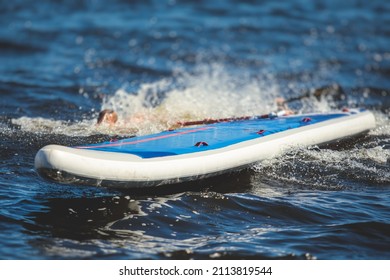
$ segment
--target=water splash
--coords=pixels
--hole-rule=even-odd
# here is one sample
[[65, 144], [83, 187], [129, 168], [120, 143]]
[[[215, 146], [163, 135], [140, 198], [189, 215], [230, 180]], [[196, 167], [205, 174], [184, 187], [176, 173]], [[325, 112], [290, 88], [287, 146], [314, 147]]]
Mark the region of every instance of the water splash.
[[[263, 161], [257, 164], [253, 168], [256, 173], [255, 179], [266, 182], [273, 181], [283, 181], [289, 186], [300, 186], [317, 189], [334, 190], [349, 188], [355, 185], [364, 184], [367, 186], [376, 185], [390, 186], [390, 151], [389, 146], [382, 143], [388, 141], [367, 135], [352, 148], [343, 148], [343, 144], [335, 148], [321, 148], [317, 147], [301, 148], [296, 149], [278, 157]], [[349, 142], [344, 144], [348, 146]]]
[[280, 91], [275, 80], [252, 78], [244, 74], [239, 76], [228, 73], [222, 65], [213, 65], [209, 66], [201, 66], [193, 73], [178, 70], [173, 78], [167, 78], [151, 83], [142, 84], [137, 92], [133, 93], [120, 89], [112, 96], [105, 99], [101, 109], [113, 109], [119, 114], [119, 126], [134, 126], [141, 134], [159, 131], [170, 127], [180, 121], [186, 121], [210, 118], [219, 118], [250, 115], [258, 115], [275, 109], [274, 100], [279, 94]]
[[96, 112], [91, 109], [91, 115], [74, 122], [49, 118], [35, 117], [23, 117], [10, 120], [13, 125], [19, 126], [21, 130], [37, 133], [62, 134], [72, 136], [86, 136], [96, 134], [108, 134], [123, 135], [146, 134], [165, 130], [180, 121], [196, 120], [208, 118], [219, 118], [250, 115], [257, 115], [270, 112], [275, 109], [274, 99], [280, 95], [280, 90], [277, 82], [272, 75], [265, 75], [254, 77], [247, 73], [231, 73], [221, 64], [213, 64], [209, 65], [200, 65], [192, 72], [179, 69], [175, 71], [172, 77], [162, 79], [152, 82], [147, 82], [140, 84], [136, 92], [129, 92], [123, 89], [119, 89], [113, 95], [105, 96], [100, 109], [113, 109], [118, 113], [119, 119], [118, 123], [113, 126], [108, 125], [96, 126]]
[[[171, 77], [162, 78], [153, 82], [141, 83], [135, 92], [130, 92], [120, 88], [113, 94], [104, 97], [100, 109], [112, 109], [118, 113], [119, 121], [114, 125], [96, 125], [96, 113], [92, 108], [91, 115], [74, 122], [37, 117], [23, 117], [11, 120], [12, 124], [19, 126], [21, 130], [37, 133], [61, 134], [71, 136], [87, 136], [97, 134], [101, 134], [127, 136], [136, 134], [140, 135], [162, 131], [174, 127], [177, 122], [200, 120], [208, 118], [221, 118], [258, 115], [275, 111], [275, 98], [284, 97], [288, 94], [279, 81], [270, 73], [260, 73], [255, 76], [246, 72], [229, 71], [223, 64], [215, 63], [213, 64], [201, 64], [192, 71], [177, 69]], [[328, 112], [338, 107], [336, 102], [331, 98], [317, 98], [312, 95], [308, 95], [303, 98], [291, 104], [298, 113], [319, 112]], [[388, 118], [381, 113], [377, 113], [377, 118], [381, 119], [385, 130], [388, 125]], [[308, 91], [320, 91], [324, 89], [313, 89]], [[299, 89], [292, 90], [299, 95]], [[376, 130], [372, 133], [382, 133]]]

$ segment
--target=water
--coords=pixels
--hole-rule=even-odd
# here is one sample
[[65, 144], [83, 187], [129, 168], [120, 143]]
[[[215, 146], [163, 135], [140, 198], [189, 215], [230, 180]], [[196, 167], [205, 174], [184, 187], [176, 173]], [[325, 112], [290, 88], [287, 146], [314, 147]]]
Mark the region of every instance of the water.
[[[334, 259], [389, 259], [390, 255], [390, 96], [390, 4], [385, 1], [174, 1], [89, 1], [3, 1], [0, 5], [0, 135], [0, 259]], [[33, 170], [33, 159], [38, 149], [47, 144], [78, 145], [132, 135], [140, 135], [165, 129], [177, 120], [264, 114], [274, 108], [273, 99], [279, 96], [289, 99], [307, 95], [289, 104], [297, 112], [327, 111], [344, 107], [366, 107], [374, 112], [378, 126], [367, 134], [326, 146], [297, 149], [279, 157], [258, 164], [235, 178], [221, 179], [198, 189], [159, 194], [137, 194], [93, 187], [77, 187], [44, 181]], [[115, 127], [95, 127], [97, 114], [103, 108], [113, 108], [119, 113], [120, 123]], [[142, 122], [125, 121], [143, 115]], [[313, 98], [315, 93], [322, 95], [320, 99]]]

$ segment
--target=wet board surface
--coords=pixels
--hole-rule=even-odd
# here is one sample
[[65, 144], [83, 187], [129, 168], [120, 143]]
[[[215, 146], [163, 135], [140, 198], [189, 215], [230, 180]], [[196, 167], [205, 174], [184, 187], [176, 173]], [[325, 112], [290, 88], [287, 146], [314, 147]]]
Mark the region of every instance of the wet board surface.
[[347, 114], [324, 114], [305, 116], [296, 116], [280, 118], [264, 118], [236, 121], [223, 122], [196, 127], [187, 128], [170, 131], [166, 131], [156, 134], [139, 137], [131, 138], [114, 142], [113, 141], [92, 145], [77, 147], [76, 148], [110, 152], [134, 154], [143, 158], [150, 158], [185, 154], [203, 151], [218, 149], [242, 142], [268, 136], [274, 134], [292, 129], [314, 124], [328, 120], [342, 117]]
[[66, 147], [54, 145], [50, 145], [43, 148], [38, 152], [35, 161], [35, 167], [42, 176], [59, 182], [85, 184], [94, 184], [132, 188], [155, 186], [197, 180], [237, 170], [256, 162], [278, 155], [293, 147], [319, 144], [336, 140], [364, 132], [375, 126], [375, 119], [370, 112], [363, 110], [351, 110], [347, 112], [338, 112], [326, 114], [311, 114], [280, 117], [256, 117], [248, 119], [228, 121], [188, 127], [159, 133], [120, 140], [75, 147]]

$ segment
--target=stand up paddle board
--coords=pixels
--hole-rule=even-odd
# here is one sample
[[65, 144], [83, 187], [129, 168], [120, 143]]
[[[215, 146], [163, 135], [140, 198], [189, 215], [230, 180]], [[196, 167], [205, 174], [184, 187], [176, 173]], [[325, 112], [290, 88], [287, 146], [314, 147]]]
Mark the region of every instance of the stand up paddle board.
[[135, 137], [121, 140], [74, 147], [67, 147], [56, 145], [48, 145], [39, 150], [35, 158], [35, 168], [42, 177], [62, 183], [84, 184], [101, 186], [134, 188], [151, 187], [186, 182], [203, 179], [243, 169], [257, 162], [277, 156], [293, 148], [321, 144], [337, 140], [365, 132], [375, 127], [375, 118], [371, 112], [359, 109], [323, 114], [311, 114], [287, 116], [278, 116], [271, 114], [267, 116], [230, 120], [207, 124], [181, 128], [150, 135]]

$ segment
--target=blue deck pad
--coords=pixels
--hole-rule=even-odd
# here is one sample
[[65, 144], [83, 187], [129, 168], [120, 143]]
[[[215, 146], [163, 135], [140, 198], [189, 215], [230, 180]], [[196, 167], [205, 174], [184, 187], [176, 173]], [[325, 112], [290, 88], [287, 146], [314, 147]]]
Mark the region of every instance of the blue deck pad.
[[[222, 148], [231, 145], [258, 138], [263, 137], [287, 130], [318, 123], [328, 120], [350, 115], [347, 113], [336, 113], [332, 114], [318, 114], [271, 118], [257, 118], [246, 120], [223, 122], [213, 124], [189, 127], [155, 134], [125, 139], [114, 142], [108, 142], [78, 147], [75, 148], [111, 152], [134, 154], [143, 158], [151, 158], [178, 155]], [[201, 143], [197, 147], [196, 143]]]

